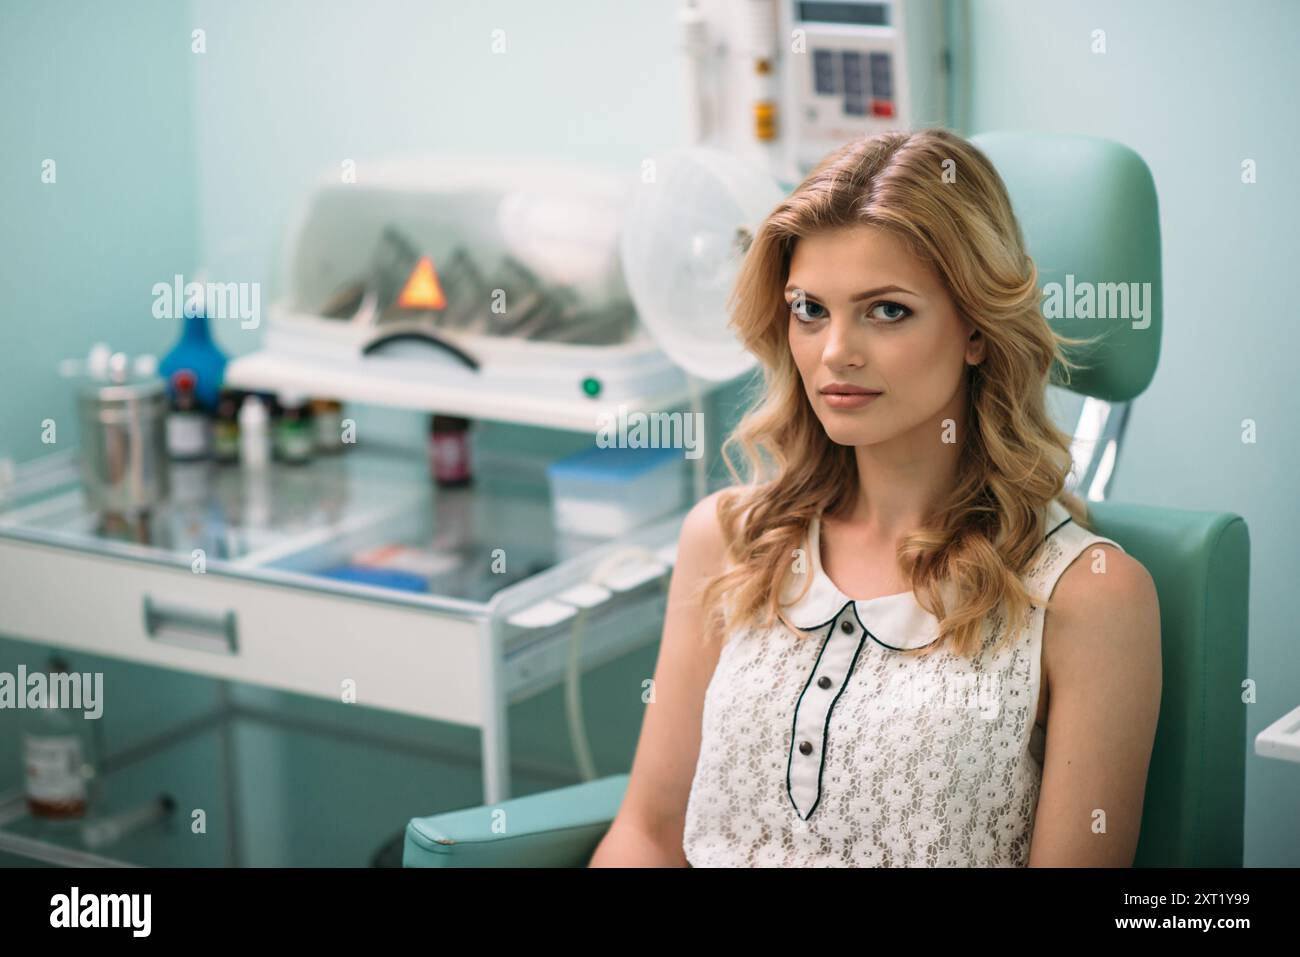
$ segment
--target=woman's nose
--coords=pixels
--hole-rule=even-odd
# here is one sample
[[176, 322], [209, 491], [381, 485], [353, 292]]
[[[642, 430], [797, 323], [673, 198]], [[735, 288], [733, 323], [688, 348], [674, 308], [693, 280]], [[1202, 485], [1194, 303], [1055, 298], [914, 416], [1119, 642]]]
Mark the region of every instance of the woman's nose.
[[860, 340], [860, 330], [856, 329], [851, 319], [841, 314], [833, 314], [826, 328], [826, 339], [823, 349], [823, 359], [827, 365], [836, 366], [859, 364], [862, 359], [862, 346]]

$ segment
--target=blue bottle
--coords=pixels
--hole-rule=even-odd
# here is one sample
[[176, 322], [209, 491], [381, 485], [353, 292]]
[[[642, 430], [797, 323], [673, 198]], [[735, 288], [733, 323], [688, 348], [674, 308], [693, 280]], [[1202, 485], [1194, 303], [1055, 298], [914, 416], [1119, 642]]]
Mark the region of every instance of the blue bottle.
[[172, 394], [172, 374], [181, 369], [192, 370], [196, 379], [194, 394], [199, 405], [207, 411], [215, 412], [223, 380], [227, 358], [216, 345], [212, 338], [208, 319], [202, 309], [194, 315], [189, 315], [187, 310], [181, 337], [161, 361], [158, 370], [168, 384], [169, 398], [176, 399]]

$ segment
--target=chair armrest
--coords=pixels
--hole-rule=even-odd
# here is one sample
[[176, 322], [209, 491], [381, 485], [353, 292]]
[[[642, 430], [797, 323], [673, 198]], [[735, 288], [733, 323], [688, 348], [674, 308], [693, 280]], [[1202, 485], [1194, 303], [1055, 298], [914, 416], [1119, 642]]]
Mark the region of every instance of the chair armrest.
[[497, 805], [487, 805], [413, 819], [407, 824], [403, 858], [403, 867], [585, 867], [620, 807], [630, 775], [624, 774], [503, 801]]

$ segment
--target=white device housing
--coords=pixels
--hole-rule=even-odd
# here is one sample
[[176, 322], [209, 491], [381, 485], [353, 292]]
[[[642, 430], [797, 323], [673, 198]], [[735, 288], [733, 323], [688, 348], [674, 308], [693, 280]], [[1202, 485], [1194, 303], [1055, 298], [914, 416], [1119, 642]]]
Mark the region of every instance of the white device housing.
[[[311, 191], [290, 228], [276, 274], [262, 350], [233, 360], [226, 372], [227, 384], [238, 389], [293, 392], [425, 411], [581, 431], [595, 430], [600, 415], [619, 402], [645, 409], [685, 402], [689, 396], [685, 374], [666, 356], [636, 318], [622, 276], [618, 240], [632, 177], [598, 167], [533, 157], [459, 155], [359, 165], [357, 182], [341, 182], [337, 173], [323, 177]], [[561, 288], [582, 307], [627, 315], [625, 336], [607, 344], [588, 344], [456, 331], [436, 331], [450, 349], [419, 342], [420, 322], [330, 318], [320, 313], [320, 304], [348, 282], [364, 276], [386, 227], [397, 226], [439, 268], [453, 249], [470, 250], [491, 286], [494, 265], [507, 255], [526, 266], [547, 288]], [[378, 339], [406, 332], [416, 341], [400, 342], [368, 354]], [[584, 392], [587, 380], [600, 382], [598, 394]]]
[[[686, 81], [693, 137], [701, 144], [715, 146], [764, 163], [783, 184], [792, 188], [830, 151], [857, 137], [891, 129], [912, 129], [948, 123], [949, 61], [943, 0], [832, 0], [823, 3], [798, 0], [686, 0], [679, 14], [685, 48]], [[766, 100], [776, 108], [769, 139], [759, 138], [763, 123], [755, 119], [756, 104]], [[759, 60], [768, 62], [768, 73], [755, 68]]]

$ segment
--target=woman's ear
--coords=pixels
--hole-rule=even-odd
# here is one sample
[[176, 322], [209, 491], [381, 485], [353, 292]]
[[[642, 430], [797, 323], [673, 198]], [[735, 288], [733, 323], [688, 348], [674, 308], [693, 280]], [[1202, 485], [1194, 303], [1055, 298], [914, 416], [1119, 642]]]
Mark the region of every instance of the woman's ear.
[[981, 331], [973, 328], [968, 337], [965, 357], [967, 364], [974, 366], [982, 363], [986, 356], [986, 340]]

